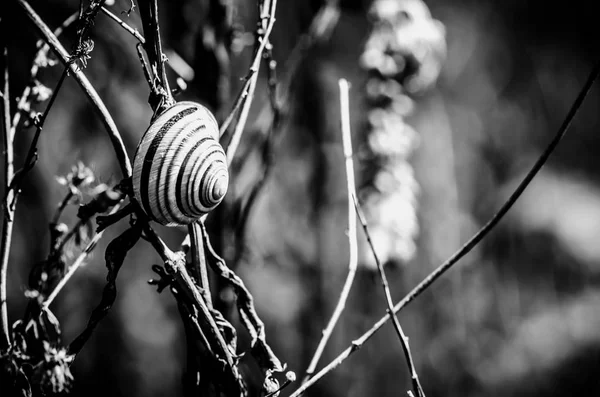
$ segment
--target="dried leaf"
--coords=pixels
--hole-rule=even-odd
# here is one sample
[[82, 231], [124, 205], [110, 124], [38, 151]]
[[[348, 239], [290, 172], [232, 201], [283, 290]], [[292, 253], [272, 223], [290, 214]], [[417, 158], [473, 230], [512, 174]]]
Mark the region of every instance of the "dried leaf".
[[86, 328], [70, 345], [68, 350], [70, 354], [76, 355], [80, 351], [91, 335], [97, 325], [106, 315], [115, 301], [117, 292], [116, 287], [116, 279], [119, 271], [129, 250], [135, 245], [141, 236], [142, 232], [142, 227], [137, 223], [114, 239], [107, 247], [105, 255], [106, 266], [108, 270], [107, 279], [107, 283], [103, 291], [102, 298], [100, 302], [91, 315]]

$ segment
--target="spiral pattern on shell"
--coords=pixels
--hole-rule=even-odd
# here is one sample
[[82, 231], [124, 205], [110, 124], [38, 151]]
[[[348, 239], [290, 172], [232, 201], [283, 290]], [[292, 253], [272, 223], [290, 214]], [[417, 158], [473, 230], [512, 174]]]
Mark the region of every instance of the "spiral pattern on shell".
[[212, 113], [202, 105], [192, 102], [179, 102], [160, 114], [151, 124], [140, 141], [134, 158], [133, 171], [133, 189], [135, 198], [150, 218], [166, 226], [186, 225], [194, 222], [213, 209], [220, 203], [226, 194], [229, 180], [226, 155], [218, 141], [219, 135], [218, 125]]

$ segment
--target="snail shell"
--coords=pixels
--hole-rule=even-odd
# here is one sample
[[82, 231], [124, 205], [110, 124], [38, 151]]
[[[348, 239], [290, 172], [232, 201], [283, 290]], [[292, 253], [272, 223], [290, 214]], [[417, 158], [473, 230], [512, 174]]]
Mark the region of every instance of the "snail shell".
[[150, 218], [166, 226], [186, 225], [194, 222], [213, 209], [221, 202], [227, 191], [229, 177], [228, 172], [226, 155], [218, 141], [219, 135], [218, 125], [212, 113], [202, 105], [192, 102], [179, 102], [166, 110], [153, 121], [140, 141], [135, 154], [133, 168], [133, 185], [134, 197]]

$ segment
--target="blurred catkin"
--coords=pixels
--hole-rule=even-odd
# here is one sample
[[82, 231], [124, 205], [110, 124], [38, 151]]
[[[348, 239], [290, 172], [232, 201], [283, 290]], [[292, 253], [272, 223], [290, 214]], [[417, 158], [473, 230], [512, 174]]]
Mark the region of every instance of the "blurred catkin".
[[[415, 239], [419, 230], [417, 214], [417, 199], [419, 187], [408, 159], [420, 140], [418, 134], [404, 119], [412, 112], [414, 105], [409, 95], [420, 94], [432, 86], [436, 81], [446, 54], [445, 29], [439, 21], [433, 19], [426, 5], [420, 0], [378, 0], [373, 3], [370, 13], [373, 23], [373, 28], [366, 42], [360, 61], [361, 67], [369, 74], [364, 89], [367, 102], [368, 118], [365, 144], [360, 152], [364, 165], [363, 173], [365, 181], [359, 192], [359, 199], [363, 204], [375, 248], [383, 263], [405, 263], [413, 257], [416, 250]], [[375, 260], [363, 240], [360, 263], [370, 268], [376, 268]]]

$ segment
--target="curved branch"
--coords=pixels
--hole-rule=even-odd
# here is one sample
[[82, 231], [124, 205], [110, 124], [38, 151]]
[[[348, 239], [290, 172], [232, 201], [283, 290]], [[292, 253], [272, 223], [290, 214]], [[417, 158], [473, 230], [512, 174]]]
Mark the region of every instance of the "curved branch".
[[125, 178], [131, 177], [132, 173], [131, 162], [126, 151], [123, 141], [115, 123], [102, 100], [85, 75], [75, 64], [69, 62], [69, 55], [57, 38], [26, 0], [17, 0], [38, 31], [56, 54], [64, 65], [69, 68], [70, 72], [94, 106], [94, 108], [100, 117], [106, 129], [116, 154], [122, 173]]
[[[594, 67], [558, 131], [546, 149], [541, 155], [521, 182], [503, 205], [481, 229], [451, 257], [438, 267], [404, 297], [394, 308], [393, 313], [397, 313], [423, 292], [442, 275], [467, 254], [486, 236], [507, 213], [524, 191], [546, 162], [566, 133], [596, 79], [600, 76], [600, 61]], [[345, 350], [307, 382], [297, 389], [290, 397], [299, 397], [310, 387], [328, 373], [337, 367], [356, 351], [378, 331], [390, 319], [390, 315], [386, 314], [369, 330], [357, 339]]]

